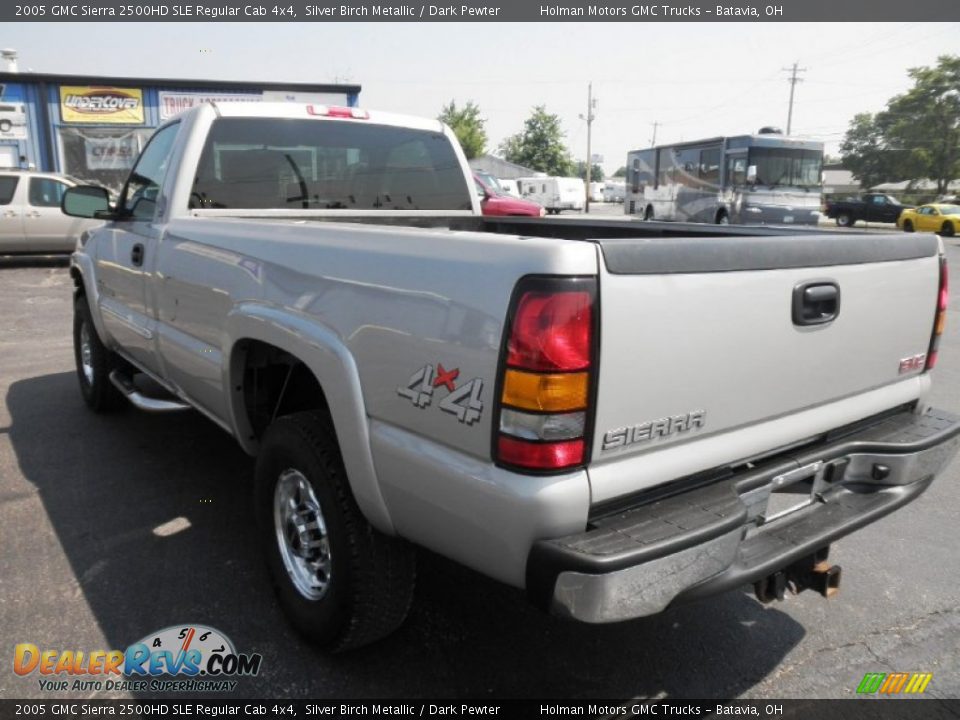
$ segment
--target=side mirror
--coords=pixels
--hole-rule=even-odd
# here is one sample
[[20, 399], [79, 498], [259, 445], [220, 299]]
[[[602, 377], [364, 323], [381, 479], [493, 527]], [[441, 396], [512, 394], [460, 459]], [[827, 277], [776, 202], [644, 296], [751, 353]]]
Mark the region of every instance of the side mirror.
[[747, 183], [752, 184], [756, 183], [757, 179], [757, 165], [751, 165], [747, 167], [747, 172], [746, 179]]
[[109, 203], [109, 194], [106, 189], [98, 186], [77, 186], [66, 189], [61, 200], [61, 210], [64, 214], [76, 217], [105, 219], [105, 216], [112, 216]]

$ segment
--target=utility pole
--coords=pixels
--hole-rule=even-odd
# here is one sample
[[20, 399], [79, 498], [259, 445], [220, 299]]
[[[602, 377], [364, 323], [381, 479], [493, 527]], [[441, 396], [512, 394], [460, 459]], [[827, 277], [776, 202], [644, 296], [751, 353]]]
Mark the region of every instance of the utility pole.
[[588, 99], [587, 116], [580, 115], [580, 119], [585, 119], [587, 123], [587, 145], [585, 202], [585, 212], [589, 214], [590, 208], [592, 157], [591, 142], [592, 138], [591, 133], [591, 129], [592, 123], [595, 117], [593, 112], [596, 106], [596, 101], [592, 96], [592, 80], [588, 85]]
[[787, 79], [791, 86], [790, 93], [787, 126], [786, 134], [789, 136], [791, 134], [792, 120], [792, 115], [794, 100], [794, 94], [796, 83], [804, 81], [797, 76], [798, 72], [806, 72], [807, 68], [798, 68], [798, 64], [796, 61], [791, 68], [782, 68], [782, 71], [791, 72], [791, 76]]
[[662, 124], [655, 120], [652, 124], [653, 128], [653, 132], [652, 137], [650, 143], [650, 147], [654, 147], [656, 143], [657, 128]]

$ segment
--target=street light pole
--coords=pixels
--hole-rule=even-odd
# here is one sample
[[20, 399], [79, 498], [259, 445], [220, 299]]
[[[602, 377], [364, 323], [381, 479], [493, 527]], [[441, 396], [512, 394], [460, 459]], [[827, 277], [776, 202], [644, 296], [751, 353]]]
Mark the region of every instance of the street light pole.
[[583, 115], [579, 116], [587, 121], [587, 148], [585, 194], [585, 212], [590, 213], [591, 177], [592, 165], [591, 128], [594, 117], [593, 110], [595, 106], [595, 101], [592, 96], [592, 80], [588, 85], [588, 104], [586, 118]]

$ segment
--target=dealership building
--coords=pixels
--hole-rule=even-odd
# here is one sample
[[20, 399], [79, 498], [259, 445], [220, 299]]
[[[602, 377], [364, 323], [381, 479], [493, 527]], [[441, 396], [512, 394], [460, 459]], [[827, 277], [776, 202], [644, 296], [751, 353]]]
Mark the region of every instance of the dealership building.
[[21, 168], [64, 173], [85, 182], [119, 189], [145, 142], [157, 127], [176, 114], [206, 101], [302, 102], [319, 104], [355, 106], [361, 89], [359, 85], [332, 84], [268, 83], [88, 76], [10, 72], [0, 72], [0, 168]]

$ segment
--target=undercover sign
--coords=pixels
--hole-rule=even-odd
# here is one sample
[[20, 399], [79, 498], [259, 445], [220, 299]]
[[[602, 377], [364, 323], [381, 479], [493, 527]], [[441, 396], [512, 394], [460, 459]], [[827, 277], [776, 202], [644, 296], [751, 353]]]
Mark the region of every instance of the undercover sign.
[[60, 86], [60, 105], [62, 121], [69, 123], [106, 124], [144, 124], [143, 94], [141, 89], [90, 86]]

